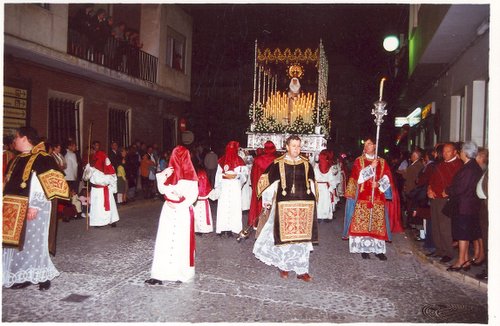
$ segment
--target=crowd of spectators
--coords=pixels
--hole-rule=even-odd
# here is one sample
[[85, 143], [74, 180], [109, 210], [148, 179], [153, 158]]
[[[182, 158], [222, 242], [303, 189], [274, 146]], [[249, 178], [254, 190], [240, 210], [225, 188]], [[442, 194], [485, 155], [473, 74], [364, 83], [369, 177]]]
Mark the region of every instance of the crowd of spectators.
[[[453, 272], [464, 270], [468, 270], [473, 266], [481, 266], [487, 262], [488, 215], [486, 202], [487, 198], [487, 177], [488, 153], [487, 149], [479, 148], [473, 142], [461, 143], [448, 142], [439, 144], [430, 149], [424, 150], [416, 147], [410, 152], [402, 153], [391, 160], [393, 173], [399, 181], [397, 184], [402, 194], [401, 202], [402, 220], [406, 229], [417, 231], [415, 240], [423, 242], [423, 247], [429, 257], [437, 257], [441, 263], [451, 263], [446, 270]], [[446, 215], [443, 209], [451, 199], [460, 203], [452, 214]], [[487, 279], [487, 268], [482, 271], [475, 276], [480, 279]]]
[[129, 28], [125, 22], [114, 22], [113, 17], [109, 16], [103, 8], [95, 10], [93, 5], [89, 5], [82, 8], [73, 15], [69, 20], [69, 51], [73, 54], [86, 60], [100, 64], [116, 70], [125, 72], [137, 77], [139, 73], [139, 51], [143, 46], [139, 38], [139, 32], [135, 29]]

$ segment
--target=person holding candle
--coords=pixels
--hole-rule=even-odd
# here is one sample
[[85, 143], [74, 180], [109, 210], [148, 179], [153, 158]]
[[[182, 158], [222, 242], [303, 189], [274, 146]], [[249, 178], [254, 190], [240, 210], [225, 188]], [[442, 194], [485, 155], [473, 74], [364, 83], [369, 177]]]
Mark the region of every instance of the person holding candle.
[[231, 141], [226, 145], [225, 154], [219, 159], [214, 187], [214, 193], [218, 194], [218, 199], [216, 225], [216, 233], [220, 236], [224, 234], [229, 237], [233, 237], [233, 233], [239, 233], [242, 228], [242, 208], [241, 204], [242, 188], [248, 177], [248, 168], [242, 158], [238, 156], [239, 142], [235, 141]]

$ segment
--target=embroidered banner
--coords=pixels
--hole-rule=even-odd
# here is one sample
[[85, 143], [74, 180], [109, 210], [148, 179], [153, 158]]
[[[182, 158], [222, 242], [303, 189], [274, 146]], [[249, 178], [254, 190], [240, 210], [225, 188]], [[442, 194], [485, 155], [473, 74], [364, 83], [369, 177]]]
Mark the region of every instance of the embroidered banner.
[[373, 213], [371, 229], [370, 228], [370, 218], [371, 210], [369, 206], [370, 201], [366, 201], [358, 200], [358, 204], [357, 202], [350, 226], [350, 230], [349, 234], [353, 236], [371, 236], [380, 239], [386, 239], [387, 235], [385, 222], [384, 203], [375, 201], [373, 208]]
[[62, 173], [58, 171], [52, 169], [39, 175], [38, 176], [40, 182], [48, 199], [50, 200], [54, 198], [66, 199], [69, 198], [69, 187]]
[[287, 242], [311, 240], [315, 202], [313, 201], [283, 201], [278, 203], [279, 229], [282, 242]]
[[3, 244], [13, 246], [18, 246], [22, 247], [22, 237], [28, 206], [28, 197], [12, 195], [5, 195], [3, 198]]

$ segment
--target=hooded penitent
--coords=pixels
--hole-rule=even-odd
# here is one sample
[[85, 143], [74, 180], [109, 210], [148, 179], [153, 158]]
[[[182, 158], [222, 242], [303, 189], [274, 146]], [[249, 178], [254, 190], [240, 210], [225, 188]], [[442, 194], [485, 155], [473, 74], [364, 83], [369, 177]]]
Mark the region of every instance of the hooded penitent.
[[198, 181], [197, 175], [191, 160], [189, 150], [182, 146], [176, 146], [172, 152], [169, 163], [169, 167], [173, 167], [173, 173], [169, 176], [165, 182], [165, 185], [176, 185], [178, 181], [182, 179], [194, 181]]
[[321, 173], [327, 173], [330, 168], [332, 165], [332, 159], [333, 153], [327, 150], [322, 150], [319, 155], [319, 164], [318, 162], [319, 169]]
[[241, 166], [245, 166], [245, 163], [241, 157], [239, 157], [238, 152], [239, 146], [239, 142], [235, 141], [230, 141], [226, 146], [225, 155], [220, 158], [218, 162], [224, 172], [233, 171], [236, 167]]

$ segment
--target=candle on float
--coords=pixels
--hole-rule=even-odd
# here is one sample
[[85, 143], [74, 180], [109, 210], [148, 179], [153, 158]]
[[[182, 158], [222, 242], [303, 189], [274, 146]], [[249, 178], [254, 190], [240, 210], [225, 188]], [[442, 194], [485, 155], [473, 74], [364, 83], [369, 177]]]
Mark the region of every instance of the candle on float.
[[316, 124], [319, 125], [319, 121], [320, 109], [318, 105], [316, 108], [317, 111]]
[[383, 91], [384, 81], [386, 80], [385, 76], [384, 78], [382, 78], [380, 82], [379, 95], [379, 101], [382, 101]]

